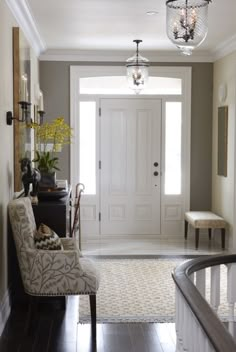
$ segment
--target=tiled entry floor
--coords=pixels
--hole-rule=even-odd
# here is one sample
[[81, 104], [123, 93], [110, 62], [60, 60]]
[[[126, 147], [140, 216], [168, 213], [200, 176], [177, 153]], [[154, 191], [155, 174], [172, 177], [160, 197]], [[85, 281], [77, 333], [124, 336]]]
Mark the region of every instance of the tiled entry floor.
[[[82, 251], [84, 255], [197, 255], [206, 255], [222, 253], [221, 244], [216, 242], [213, 238], [210, 242], [207, 236], [203, 235], [202, 237], [200, 234], [199, 247], [198, 251], [195, 248], [195, 241], [194, 236], [189, 236], [187, 241], [179, 238], [177, 239], [141, 239], [141, 238], [126, 240], [128, 239], [107, 239], [82, 241]], [[224, 250], [224, 254], [230, 254], [229, 250]]]

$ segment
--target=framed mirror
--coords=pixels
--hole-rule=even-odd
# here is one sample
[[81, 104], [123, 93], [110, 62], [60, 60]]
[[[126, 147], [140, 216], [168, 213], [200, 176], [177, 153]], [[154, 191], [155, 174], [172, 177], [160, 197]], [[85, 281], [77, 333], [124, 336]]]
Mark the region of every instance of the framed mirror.
[[228, 106], [218, 107], [218, 152], [217, 150], [218, 156], [218, 164], [217, 173], [218, 175], [227, 177], [227, 155], [228, 135]]

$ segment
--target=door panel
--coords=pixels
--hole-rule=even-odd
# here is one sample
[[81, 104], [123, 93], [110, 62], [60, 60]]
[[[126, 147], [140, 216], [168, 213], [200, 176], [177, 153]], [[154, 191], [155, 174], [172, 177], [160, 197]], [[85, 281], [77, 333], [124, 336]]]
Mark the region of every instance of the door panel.
[[136, 118], [136, 149], [135, 153], [136, 165], [135, 163], [136, 168], [135, 172], [136, 186], [136, 194], [151, 194], [151, 173], [146, 171], [151, 169], [152, 155], [152, 115], [145, 111], [138, 111]]
[[[152, 99], [101, 99], [101, 158], [102, 162], [101, 175], [101, 234], [107, 235], [118, 234], [160, 234], [160, 160], [161, 130], [161, 101]], [[154, 170], [159, 174], [154, 176]], [[156, 161], [158, 166], [153, 166]]]
[[111, 149], [109, 154], [108, 167], [109, 168], [108, 173], [110, 189], [111, 194], [126, 194], [127, 175], [127, 171], [126, 167], [127, 163], [127, 123], [125, 115], [123, 111], [112, 111], [111, 117], [109, 121], [109, 126], [110, 134], [108, 137], [108, 142]]

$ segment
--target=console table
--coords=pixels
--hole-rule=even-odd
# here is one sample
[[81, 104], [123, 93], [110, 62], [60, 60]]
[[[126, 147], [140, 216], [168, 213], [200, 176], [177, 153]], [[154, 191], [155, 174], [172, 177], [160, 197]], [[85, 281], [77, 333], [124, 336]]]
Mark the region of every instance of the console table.
[[70, 206], [71, 190], [69, 190], [68, 195], [62, 198], [53, 200], [53, 199], [48, 200], [44, 200], [39, 199], [37, 206], [36, 204], [32, 205], [36, 223], [37, 229], [41, 222], [49, 226], [53, 230], [61, 237], [65, 237], [70, 235], [71, 214], [70, 210]]

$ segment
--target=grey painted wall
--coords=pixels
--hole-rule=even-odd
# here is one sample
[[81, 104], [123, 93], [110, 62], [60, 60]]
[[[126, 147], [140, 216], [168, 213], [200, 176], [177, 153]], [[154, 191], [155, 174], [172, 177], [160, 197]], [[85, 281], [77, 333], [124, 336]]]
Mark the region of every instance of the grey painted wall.
[[[192, 67], [192, 109], [191, 132], [191, 193], [190, 205], [192, 210], [207, 210], [211, 209], [211, 176], [212, 154], [212, 109], [213, 75], [213, 63], [196, 63], [186, 64], [174, 63], [170, 64], [164, 63], [158, 63], [157, 66], [188, 66]], [[46, 118], [51, 119], [60, 116], [64, 116], [65, 120], [69, 122], [70, 110], [70, 95], [69, 91], [70, 81], [70, 65], [89, 65], [89, 63], [48, 61], [40, 61], [40, 85], [45, 97], [45, 104]], [[60, 155], [60, 165], [61, 171], [57, 173], [57, 178], [69, 179], [69, 147], [67, 146]], [[108, 63], [98, 63], [101, 65], [108, 65]], [[121, 65], [116, 63], [110, 63], [110, 65]]]

